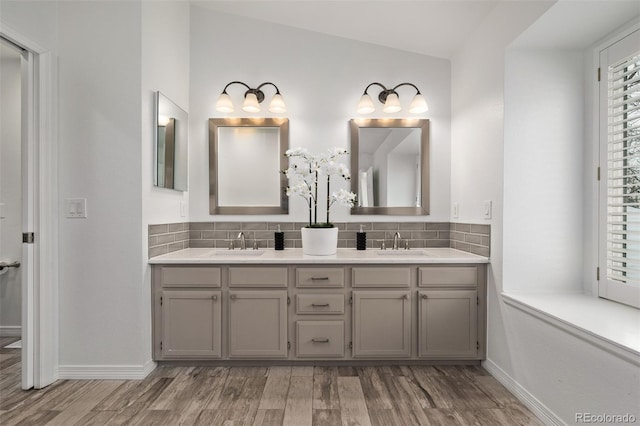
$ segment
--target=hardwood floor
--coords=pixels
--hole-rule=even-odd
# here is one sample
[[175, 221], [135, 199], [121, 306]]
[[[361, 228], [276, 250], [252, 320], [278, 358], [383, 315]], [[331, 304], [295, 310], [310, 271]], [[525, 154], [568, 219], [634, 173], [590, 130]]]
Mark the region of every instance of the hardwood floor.
[[61, 380], [42, 390], [21, 391], [20, 386], [20, 349], [3, 349], [11, 340], [0, 338], [0, 390], [0, 425], [288, 425], [302, 426], [367, 425], [393, 426], [398, 425], [537, 425], [542, 424], [512, 395], [481, 367], [469, 366], [291, 367], [189, 367], [159, 366], [146, 380], [134, 381], [110, 380]]

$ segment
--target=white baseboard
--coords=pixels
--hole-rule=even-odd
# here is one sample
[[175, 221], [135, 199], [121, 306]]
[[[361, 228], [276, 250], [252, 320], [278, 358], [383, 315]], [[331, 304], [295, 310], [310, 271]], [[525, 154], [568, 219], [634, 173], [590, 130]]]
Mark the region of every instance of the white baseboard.
[[143, 365], [60, 365], [58, 371], [58, 379], [77, 380], [140, 380], [146, 378], [156, 367], [156, 363], [150, 360]]
[[0, 337], [21, 337], [22, 333], [21, 329], [22, 330], [21, 326], [0, 326]]
[[563, 421], [554, 413], [521, 385], [510, 376], [501, 368], [491, 360], [487, 359], [482, 364], [487, 371], [513, 394], [528, 408], [546, 425], [551, 425], [566, 426], [567, 424]]

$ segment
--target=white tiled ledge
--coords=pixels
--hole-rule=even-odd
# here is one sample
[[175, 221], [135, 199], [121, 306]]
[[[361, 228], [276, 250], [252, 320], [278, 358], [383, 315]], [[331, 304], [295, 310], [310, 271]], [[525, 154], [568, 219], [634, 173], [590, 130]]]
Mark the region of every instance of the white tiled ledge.
[[[368, 250], [360, 251], [353, 249], [339, 249], [335, 255], [323, 256], [314, 256], [304, 255], [301, 249], [287, 249], [280, 251], [269, 249], [263, 249], [253, 252], [250, 248], [243, 253], [239, 250], [230, 251], [222, 249], [189, 248], [148, 259], [150, 264], [427, 264], [460, 263], [489, 263], [489, 258], [450, 248], [437, 248], [402, 250], [395, 251], [387, 250], [381, 255], [381, 250]], [[263, 254], [257, 255], [253, 254], [258, 252]]]
[[603, 349], [615, 354], [632, 363], [640, 366], [640, 310], [610, 301], [583, 294], [560, 294], [502, 293], [503, 300], [507, 304], [564, 330]]

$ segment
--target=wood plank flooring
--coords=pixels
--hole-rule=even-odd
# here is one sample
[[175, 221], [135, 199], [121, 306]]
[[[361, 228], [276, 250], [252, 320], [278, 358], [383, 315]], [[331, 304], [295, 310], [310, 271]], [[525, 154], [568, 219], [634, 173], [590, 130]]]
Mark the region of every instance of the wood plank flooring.
[[283, 366], [273, 367], [200, 367], [160, 366], [146, 379], [138, 381], [110, 380], [61, 380], [42, 390], [21, 391], [20, 386], [20, 349], [3, 349], [13, 340], [0, 337], [0, 425], [238, 425], [347, 426], [480, 425], [543, 425], [519, 401], [483, 369], [477, 366], [423, 366], [333, 367]]

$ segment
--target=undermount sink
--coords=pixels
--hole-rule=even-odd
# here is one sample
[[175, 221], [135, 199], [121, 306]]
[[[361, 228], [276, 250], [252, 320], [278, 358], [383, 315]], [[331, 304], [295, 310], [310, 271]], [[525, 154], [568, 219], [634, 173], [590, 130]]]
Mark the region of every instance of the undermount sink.
[[407, 250], [401, 249], [403, 250], [382, 250], [374, 252], [378, 255], [385, 256], [428, 256], [424, 251], [420, 250]]
[[231, 250], [227, 250], [221, 249], [223, 250], [215, 250], [208, 253], [208, 255], [221, 256], [259, 256], [263, 255], [266, 251], [258, 250], [243, 250], [237, 249]]

